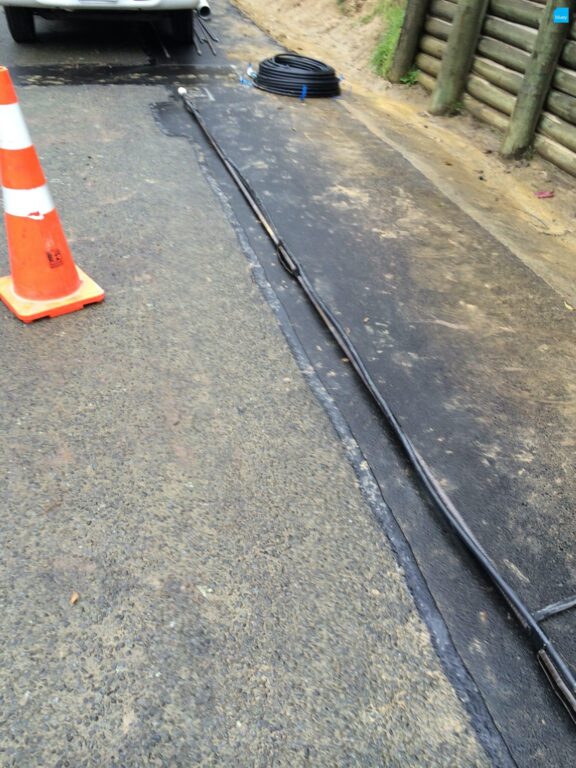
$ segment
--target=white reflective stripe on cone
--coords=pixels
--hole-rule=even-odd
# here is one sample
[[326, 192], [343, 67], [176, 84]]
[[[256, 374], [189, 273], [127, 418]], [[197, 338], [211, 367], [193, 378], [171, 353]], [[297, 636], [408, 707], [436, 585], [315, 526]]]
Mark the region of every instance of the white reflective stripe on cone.
[[0, 105], [0, 149], [11, 150], [16, 150], [28, 148], [32, 145], [30, 135], [18, 103], [12, 104]]
[[18, 190], [2, 187], [3, 200], [5, 213], [16, 216], [34, 219], [41, 219], [46, 214], [50, 213], [54, 208], [54, 204], [49, 190], [47, 185], [31, 189]]

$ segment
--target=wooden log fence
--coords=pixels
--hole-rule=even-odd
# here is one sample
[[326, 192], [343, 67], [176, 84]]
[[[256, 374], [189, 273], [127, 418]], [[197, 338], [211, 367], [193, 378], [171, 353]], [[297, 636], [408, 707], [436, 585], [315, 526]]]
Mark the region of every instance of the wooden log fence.
[[[558, 61], [563, 50], [569, 25], [554, 23], [553, 17], [556, 9], [567, 0], [549, 0], [540, 19], [536, 41], [519, 88], [508, 128], [501, 147], [501, 152], [504, 157], [519, 157], [532, 147], [535, 133], [553, 78]], [[519, 0], [508, 0], [508, 2], [516, 2]], [[572, 3], [573, 8], [576, 3]]]
[[[570, 173], [576, 175], [576, 23], [574, 19], [576, 0], [442, 0], [424, 0], [427, 12], [422, 14], [422, 0], [417, 0], [419, 7], [419, 28], [409, 56], [405, 56], [395, 75], [398, 80], [413, 67], [418, 69], [418, 82], [431, 93], [430, 111], [442, 114], [462, 107], [505, 134], [500, 151], [506, 156], [517, 156], [535, 150]], [[571, 24], [555, 24], [552, 19], [556, 7], [569, 7], [571, 14]], [[467, 49], [458, 51], [459, 46]]]

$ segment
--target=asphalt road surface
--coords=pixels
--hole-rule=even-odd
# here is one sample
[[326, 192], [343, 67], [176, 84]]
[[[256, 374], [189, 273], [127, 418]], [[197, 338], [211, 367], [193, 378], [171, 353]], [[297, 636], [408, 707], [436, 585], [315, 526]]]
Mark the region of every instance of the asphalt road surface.
[[[1, 59], [10, 69], [77, 263], [108, 290], [106, 302], [70, 316], [23, 326], [4, 309], [0, 312], [1, 530], [0, 598], [4, 613], [0, 631], [0, 766], [445, 766], [572, 765], [573, 733], [567, 718], [548, 689], [512, 620], [427, 507], [365, 395], [293, 284], [277, 268], [272, 252], [174, 94], [184, 84], [221, 129], [230, 123], [233, 151], [243, 147], [232, 131], [242, 123], [225, 110], [245, 110], [254, 93], [238, 84], [238, 67], [276, 46], [229, 7], [220, 7], [211, 26], [222, 38], [217, 57], [174, 46], [162, 25], [39, 23], [39, 43], [16, 47], [0, 23]], [[256, 132], [244, 150], [245, 168], [262, 168]], [[488, 615], [496, 651], [485, 633], [473, 642], [479, 615]], [[308, 127], [313, 131], [327, 117], [320, 111]], [[271, 137], [268, 161], [283, 140]]]

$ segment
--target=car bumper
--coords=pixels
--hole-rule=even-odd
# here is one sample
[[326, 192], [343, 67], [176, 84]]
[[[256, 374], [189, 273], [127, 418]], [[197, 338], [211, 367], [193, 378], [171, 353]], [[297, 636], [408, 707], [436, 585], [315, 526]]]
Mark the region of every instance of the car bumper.
[[3, 0], [0, 5], [29, 8], [36, 11], [57, 11], [80, 12], [100, 11], [113, 12], [163, 11], [193, 9], [197, 9], [201, 4], [201, 0]]

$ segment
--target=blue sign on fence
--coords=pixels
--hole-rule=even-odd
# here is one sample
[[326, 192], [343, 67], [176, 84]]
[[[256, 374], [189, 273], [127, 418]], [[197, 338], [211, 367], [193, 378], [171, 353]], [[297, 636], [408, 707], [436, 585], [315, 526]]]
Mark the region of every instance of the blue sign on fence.
[[569, 7], [562, 7], [554, 9], [553, 19], [554, 23], [562, 23], [569, 24]]

